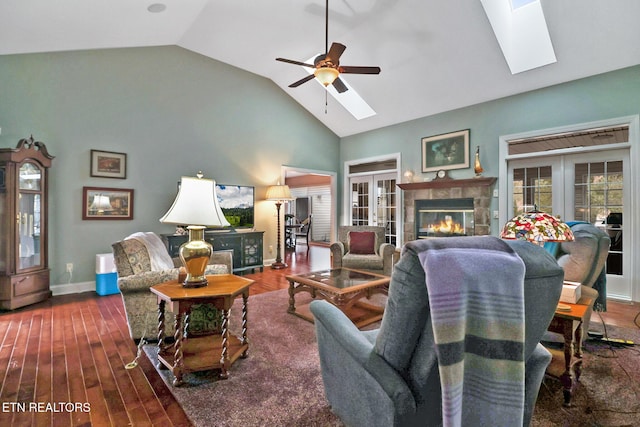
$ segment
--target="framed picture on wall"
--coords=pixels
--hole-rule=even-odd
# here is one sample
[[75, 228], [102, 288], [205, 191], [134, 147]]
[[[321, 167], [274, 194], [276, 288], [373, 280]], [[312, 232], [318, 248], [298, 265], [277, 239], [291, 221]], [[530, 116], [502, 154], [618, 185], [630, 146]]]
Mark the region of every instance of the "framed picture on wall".
[[470, 129], [453, 132], [429, 137], [422, 138], [422, 172], [430, 172], [435, 171], [468, 168], [470, 164], [469, 150], [470, 138]]
[[123, 153], [112, 152], [96, 150], [91, 149], [91, 170], [90, 175], [94, 177], [117, 178], [122, 179], [126, 179], [126, 167], [127, 155]]
[[129, 220], [133, 219], [133, 199], [134, 189], [128, 189], [108, 188], [96, 187], [83, 187], [83, 205], [82, 220]]

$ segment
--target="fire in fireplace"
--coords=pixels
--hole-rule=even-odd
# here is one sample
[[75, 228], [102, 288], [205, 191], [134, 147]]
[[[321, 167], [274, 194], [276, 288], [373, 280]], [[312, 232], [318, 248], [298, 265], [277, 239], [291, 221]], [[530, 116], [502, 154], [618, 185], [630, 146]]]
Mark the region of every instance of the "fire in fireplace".
[[474, 235], [474, 198], [463, 198], [457, 199], [415, 200], [416, 219], [415, 224], [416, 229], [415, 234], [418, 239], [422, 238], [464, 236], [470, 236]]

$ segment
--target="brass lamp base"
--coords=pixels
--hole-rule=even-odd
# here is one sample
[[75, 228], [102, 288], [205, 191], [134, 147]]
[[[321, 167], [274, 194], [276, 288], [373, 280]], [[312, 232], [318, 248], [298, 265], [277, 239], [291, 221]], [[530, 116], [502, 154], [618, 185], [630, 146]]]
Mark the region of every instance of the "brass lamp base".
[[209, 285], [208, 284], [205, 274], [206, 267], [213, 251], [212, 245], [204, 240], [204, 226], [189, 226], [187, 229], [189, 233], [189, 241], [180, 246], [179, 253], [180, 257], [185, 267], [187, 275], [183, 283], [183, 287], [188, 288], [195, 288]]

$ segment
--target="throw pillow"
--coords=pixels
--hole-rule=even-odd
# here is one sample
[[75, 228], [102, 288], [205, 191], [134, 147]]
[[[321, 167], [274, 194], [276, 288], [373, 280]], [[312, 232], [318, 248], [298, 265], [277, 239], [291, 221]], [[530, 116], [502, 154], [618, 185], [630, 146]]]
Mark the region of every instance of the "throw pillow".
[[349, 233], [349, 252], [353, 254], [361, 254], [365, 255], [370, 254], [375, 254], [375, 244], [376, 236], [374, 232], [357, 232], [353, 231]]

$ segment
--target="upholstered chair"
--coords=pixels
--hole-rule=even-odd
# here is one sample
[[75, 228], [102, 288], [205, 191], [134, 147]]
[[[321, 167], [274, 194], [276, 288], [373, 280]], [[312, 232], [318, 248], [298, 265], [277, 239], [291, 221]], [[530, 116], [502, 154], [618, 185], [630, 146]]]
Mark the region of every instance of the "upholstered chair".
[[583, 326], [585, 333], [589, 330], [590, 318], [595, 304], [596, 309], [606, 310], [606, 275], [605, 266], [611, 242], [610, 238], [606, 232], [589, 223], [581, 222], [569, 223], [576, 240], [569, 242], [564, 242], [558, 245], [556, 256], [558, 264], [563, 268], [565, 275], [565, 280], [581, 283], [581, 295], [591, 297], [594, 302], [587, 312]]
[[[520, 289], [519, 298], [507, 299], [500, 293], [495, 294], [495, 301], [507, 306], [497, 314], [498, 323], [516, 313], [520, 320], [514, 323], [523, 337], [513, 349], [504, 351], [499, 358], [513, 357], [514, 364], [507, 362], [501, 367], [518, 366], [520, 391], [516, 418], [525, 426], [529, 425], [539, 389], [551, 355], [539, 342], [553, 316], [562, 288], [563, 272], [553, 257], [542, 248], [527, 242], [515, 241], [506, 242], [491, 236], [418, 240], [407, 243], [392, 275], [386, 308], [379, 330], [359, 331], [339, 309], [325, 301], [312, 301], [311, 310], [314, 316], [325, 395], [334, 412], [348, 426], [438, 426], [443, 424], [442, 380], [440, 376], [439, 355], [446, 355], [449, 349], [456, 349], [435, 333], [434, 320], [434, 306], [428, 289], [426, 272], [421, 256], [427, 251], [463, 250], [477, 255], [466, 257], [455, 265], [462, 265], [466, 274], [459, 274], [450, 264], [431, 270], [431, 274], [439, 273], [441, 277], [452, 277], [451, 286], [460, 289], [492, 288], [494, 282], [499, 281], [505, 290], [512, 286]], [[493, 413], [493, 409], [507, 406], [475, 398], [475, 408], [489, 412], [490, 419], [477, 417], [470, 425], [520, 425], [513, 419], [504, 419], [500, 411]], [[497, 384], [479, 383], [489, 394], [499, 388]], [[496, 329], [484, 328], [474, 333], [481, 335], [495, 333]], [[509, 271], [503, 271], [504, 258], [508, 259]], [[490, 298], [488, 304], [474, 304], [476, 308], [494, 304]], [[469, 413], [468, 406], [461, 405], [463, 412]], [[465, 360], [475, 360], [475, 356], [464, 356]], [[504, 377], [497, 375], [501, 382], [507, 378], [505, 369]], [[465, 370], [464, 379], [471, 372]], [[502, 398], [511, 396], [506, 392]], [[493, 372], [504, 372], [499, 368]]]
[[385, 232], [385, 228], [380, 226], [340, 226], [338, 229], [338, 237], [337, 241], [332, 243], [330, 247], [331, 252], [332, 268], [337, 268], [344, 267], [369, 271], [390, 276], [393, 268], [395, 247], [394, 245], [386, 243]]
[[[112, 244], [114, 260], [118, 274], [118, 286], [121, 292], [131, 337], [137, 342], [143, 337], [149, 340], [157, 339], [158, 317], [157, 296], [149, 290], [150, 286], [177, 279], [181, 262], [178, 258], [172, 260], [160, 238], [153, 233], [135, 233], [134, 235]], [[206, 274], [223, 274], [232, 273], [232, 251], [214, 251], [207, 266]], [[174, 323], [175, 319], [172, 313], [166, 312], [166, 334], [170, 337], [174, 332]]]

